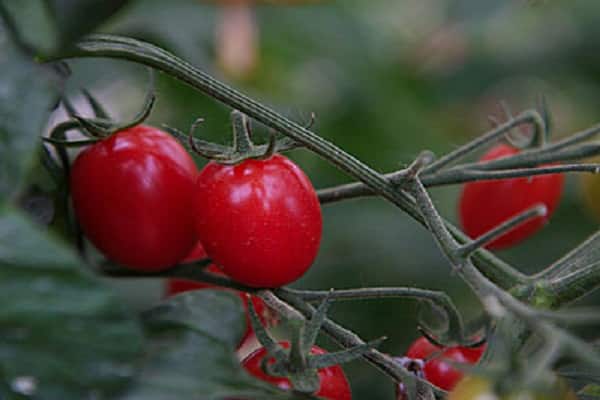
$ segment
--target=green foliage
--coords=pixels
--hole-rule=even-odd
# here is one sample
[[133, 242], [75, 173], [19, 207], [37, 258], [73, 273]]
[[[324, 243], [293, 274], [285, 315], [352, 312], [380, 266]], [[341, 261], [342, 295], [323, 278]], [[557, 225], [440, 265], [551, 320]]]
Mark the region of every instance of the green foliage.
[[0, 44], [0, 51], [3, 55], [0, 59], [0, 69], [2, 73], [2, 80], [0, 86], [0, 201], [12, 196], [22, 188], [22, 184], [27, 171], [31, 168], [40, 143], [39, 138], [49, 118], [52, 106], [56, 100], [56, 93], [51, 71], [36, 64], [21, 53], [6, 37]]
[[34, 384], [33, 392], [42, 394], [44, 399], [80, 399], [96, 394], [103, 397], [121, 390], [135, 372], [135, 363], [140, 353], [142, 336], [136, 320], [126, 313], [116, 296], [87, 270], [73, 253], [62, 244], [54, 240], [13, 209], [3, 208], [0, 212], [0, 328], [0, 369], [3, 383], [16, 389], [20, 379], [31, 379]]
[[252, 378], [242, 370], [232, 350], [239, 343], [245, 328], [245, 321], [239, 296], [220, 290], [203, 290], [177, 295], [145, 313], [142, 318], [149, 337], [149, 342], [146, 348], [146, 363], [133, 387], [123, 400], [178, 400], [182, 399], [197, 400], [215, 400], [235, 397], [253, 399], [261, 398], [284, 399], [307, 399], [311, 397], [297, 397], [291, 393], [282, 391]]

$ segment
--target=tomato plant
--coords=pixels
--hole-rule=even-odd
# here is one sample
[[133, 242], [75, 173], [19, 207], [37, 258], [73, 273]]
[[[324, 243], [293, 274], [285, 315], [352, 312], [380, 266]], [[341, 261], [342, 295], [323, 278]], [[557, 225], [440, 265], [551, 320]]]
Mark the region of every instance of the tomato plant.
[[111, 260], [131, 268], [143, 271], [156, 271], [175, 265], [191, 250], [197, 239], [194, 229], [192, 202], [194, 181], [197, 175], [197, 168], [189, 154], [173, 137], [154, 127], [140, 125], [120, 131], [83, 150], [74, 162], [70, 178], [72, 199], [77, 218], [89, 240]]
[[[352, 399], [350, 386], [342, 369], [339, 365], [336, 365], [317, 370], [320, 382], [320, 386], [315, 395], [322, 398], [332, 400], [348, 400]], [[263, 346], [250, 354], [242, 361], [242, 365], [249, 373], [258, 378], [282, 389], [289, 390], [293, 387], [288, 378], [268, 375], [262, 368], [263, 360], [267, 355], [267, 351]], [[327, 353], [325, 350], [316, 346], [312, 346], [311, 350], [311, 354], [316, 355], [322, 355]], [[284, 341], [279, 343], [284, 348], [290, 348], [290, 343]], [[266, 364], [271, 364], [275, 361], [269, 358]]]
[[462, 377], [463, 373], [444, 360], [457, 363], [474, 364], [478, 362], [485, 350], [485, 344], [475, 348], [459, 347], [442, 348], [432, 343], [426, 337], [419, 337], [408, 349], [406, 356], [413, 359], [420, 359], [424, 361], [423, 372], [425, 379], [437, 386], [445, 390], [451, 390]]
[[524, 399], [533, 400], [575, 400], [578, 398], [563, 380], [556, 380], [555, 384], [544, 388], [544, 390], [539, 390], [517, 389], [502, 395], [495, 393], [493, 389], [493, 382], [486, 378], [473, 376], [467, 376], [456, 385], [456, 387], [449, 393], [448, 400], [477, 400], [481, 399], [490, 400], [520, 400]]
[[320, 205], [310, 181], [298, 166], [288, 159], [280, 155], [274, 155], [265, 160], [249, 159], [235, 165], [225, 165], [214, 162], [208, 163], [198, 177], [195, 194], [196, 226], [199, 237], [211, 259], [222, 268], [227, 275], [238, 282], [255, 287], [277, 287], [294, 281], [302, 276], [312, 264], [318, 252], [321, 237], [322, 221]]
[[[543, 175], [495, 180], [476, 181], [465, 184], [459, 202], [459, 214], [461, 223], [465, 231], [470, 237], [475, 238], [481, 235], [514, 216], [539, 203], [543, 203], [548, 208], [545, 216], [532, 219], [516, 227], [490, 242], [486, 247], [490, 249], [501, 249], [515, 245], [538, 231], [549, 219], [559, 202], [564, 182], [564, 176], [560, 173]], [[518, 154], [520, 150], [505, 144], [499, 144], [490, 149], [480, 160], [487, 161]]]
[[[247, 309], [248, 305], [248, 300], [251, 300], [254, 307], [263, 325], [271, 326], [275, 324], [276, 320], [274, 316], [261, 298], [242, 291], [235, 291], [242, 301], [246, 314], [246, 329], [239, 346], [241, 347], [253, 336], [253, 331]], [[180, 293], [192, 290], [205, 289], [209, 288], [214, 289], [232, 290], [206, 283], [176, 278], [171, 278], [166, 281], [165, 290], [165, 296], [171, 296]], [[182, 262], [186, 263], [196, 261], [207, 257], [206, 253], [202, 245], [199, 241], [192, 251]], [[207, 268], [208, 271], [219, 275], [225, 275], [222, 270], [212, 263]]]

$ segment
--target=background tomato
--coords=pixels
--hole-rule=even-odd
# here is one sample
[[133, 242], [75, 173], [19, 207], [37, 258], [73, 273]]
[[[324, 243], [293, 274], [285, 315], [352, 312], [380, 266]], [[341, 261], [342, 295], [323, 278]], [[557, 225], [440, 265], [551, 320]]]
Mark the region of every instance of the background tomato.
[[[547, 208], [547, 216], [535, 218], [515, 228], [485, 246], [490, 249], [502, 249], [518, 243], [535, 233], [547, 222], [559, 202], [564, 182], [564, 177], [561, 173], [529, 177], [470, 182], [464, 185], [459, 202], [459, 214], [461, 223], [465, 231], [470, 237], [475, 238], [479, 236], [512, 217], [539, 203], [545, 204]], [[520, 150], [505, 144], [498, 144], [491, 149], [480, 159], [484, 161], [492, 160], [517, 154]]]
[[478, 362], [485, 350], [485, 345], [474, 348], [458, 347], [442, 348], [430, 342], [424, 337], [420, 337], [408, 349], [406, 356], [413, 359], [421, 359], [425, 361], [423, 369], [424, 377], [433, 384], [445, 390], [451, 390], [463, 376], [462, 372], [443, 360], [466, 364], [474, 364]]
[[73, 204], [77, 218], [89, 240], [111, 260], [134, 269], [145, 271], [154, 271], [173, 266], [189, 252], [197, 240], [193, 222], [192, 194], [197, 169], [191, 157], [177, 141], [165, 132], [152, 127], [140, 125], [116, 133], [82, 151], [73, 164], [70, 180]]
[[536, 392], [529, 390], [518, 390], [501, 396], [493, 392], [492, 382], [485, 378], [474, 376], [467, 376], [457, 384], [455, 388], [449, 393], [448, 400], [477, 400], [481, 399], [490, 400], [521, 400], [525, 399], [530, 400], [576, 400], [577, 396], [574, 393], [563, 380], [557, 380], [555, 385], [547, 387], [545, 391]]
[[[320, 382], [320, 388], [314, 395], [323, 398], [333, 400], [351, 400], [351, 389], [342, 368], [338, 365], [329, 367], [318, 370]], [[261, 347], [246, 357], [242, 362], [243, 367], [252, 375], [262, 380], [270, 383], [282, 389], [288, 390], [292, 387], [290, 382], [287, 378], [271, 376], [266, 374], [261, 367], [261, 363], [267, 354], [266, 348]], [[311, 354], [316, 355], [326, 354], [326, 351], [314, 345], [311, 350]], [[280, 342], [279, 344], [285, 348], [289, 348], [289, 342]], [[268, 363], [273, 363], [275, 360], [269, 360]]]
[[[173, 278], [166, 281], [165, 296], [170, 296], [187, 291], [210, 288], [215, 289], [231, 290], [237, 293], [242, 301], [246, 314], [246, 330], [239, 345], [241, 347], [250, 340], [254, 333], [251, 324], [247, 308], [248, 306], [247, 301], [250, 299], [262, 323], [268, 326], [272, 326], [277, 322], [274, 314], [266, 305], [262, 299], [244, 292], [237, 291], [206, 283], [182, 279]], [[199, 241], [192, 251], [183, 261], [184, 263], [196, 261], [207, 257], [206, 253], [201, 243]], [[207, 268], [208, 271], [220, 275], [225, 275], [222, 270], [212, 263]]]
[[201, 171], [196, 185], [195, 202], [197, 232], [210, 258], [223, 269], [226, 274], [238, 282], [255, 287], [277, 287], [294, 281], [303, 275], [314, 261], [318, 251], [321, 237], [322, 219], [319, 201], [309, 180], [299, 167], [282, 155], [275, 155], [266, 160], [249, 159], [233, 166], [211, 162]]

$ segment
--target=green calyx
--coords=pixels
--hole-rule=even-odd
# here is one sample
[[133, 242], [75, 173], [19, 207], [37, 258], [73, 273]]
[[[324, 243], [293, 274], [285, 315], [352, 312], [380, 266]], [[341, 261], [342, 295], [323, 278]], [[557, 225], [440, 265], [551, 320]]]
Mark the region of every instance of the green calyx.
[[[251, 301], [248, 302], [250, 320], [258, 341], [265, 347], [269, 356], [264, 358], [262, 367], [265, 373], [269, 375], [288, 378], [296, 391], [309, 394], [314, 393], [319, 389], [320, 381], [318, 374], [318, 370], [351, 361], [362, 356], [380, 344], [386, 338], [380, 338], [362, 345], [335, 352], [322, 354], [311, 354], [321, 327], [326, 318], [331, 301], [328, 295], [323, 301], [309, 320], [295, 319], [286, 320], [291, 330], [292, 336], [289, 346], [284, 346], [273, 339], [261, 322]], [[269, 362], [265, 360], [275, 360]]]

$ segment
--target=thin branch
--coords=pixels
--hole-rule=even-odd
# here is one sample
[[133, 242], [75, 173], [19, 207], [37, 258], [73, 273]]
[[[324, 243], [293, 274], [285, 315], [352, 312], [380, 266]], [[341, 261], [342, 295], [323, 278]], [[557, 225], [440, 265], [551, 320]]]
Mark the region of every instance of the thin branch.
[[500, 125], [494, 129], [480, 136], [468, 143], [442, 157], [427, 167], [422, 172], [423, 175], [433, 173], [440, 170], [449, 164], [463, 157], [474, 150], [502, 137], [506, 133], [515, 127], [525, 123], [534, 125], [538, 131], [545, 129], [543, 120], [539, 113], [534, 110], [528, 110]]
[[471, 255], [474, 251], [498, 238], [514, 228], [524, 223], [533, 218], [546, 216], [548, 210], [544, 204], [540, 204], [534, 206], [515, 216], [507, 220], [480, 236], [474, 240], [459, 247], [458, 252], [461, 257], [466, 257]]

